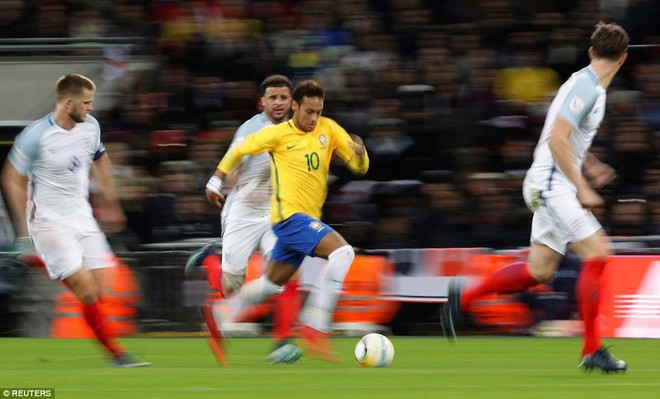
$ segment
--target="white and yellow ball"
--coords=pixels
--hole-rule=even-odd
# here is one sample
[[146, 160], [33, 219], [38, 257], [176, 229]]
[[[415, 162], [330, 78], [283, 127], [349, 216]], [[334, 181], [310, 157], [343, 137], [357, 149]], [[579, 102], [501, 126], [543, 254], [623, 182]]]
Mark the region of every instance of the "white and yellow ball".
[[392, 363], [395, 352], [392, 342], [385, 336], [377, 333], [371, 333], [362, 337], [355, 346], [355, 357], [359, 365], [366, 367], [384, 367], [388, 366]]

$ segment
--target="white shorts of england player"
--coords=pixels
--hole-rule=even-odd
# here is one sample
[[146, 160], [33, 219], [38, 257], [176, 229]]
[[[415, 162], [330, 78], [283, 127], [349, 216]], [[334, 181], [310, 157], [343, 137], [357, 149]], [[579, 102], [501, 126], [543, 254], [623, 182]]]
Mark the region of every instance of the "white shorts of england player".
[[255, 252], [257, 248], [260, 250], [261, 254], [267, 256], [275, 245], [276, 237], [272, 230], [269, 215], [256, 219], [243, 219], [232, 213], [230, 217], [223, 221], [222, 248], [222, 268], [223, 272], [244, 276], [246, 272], [247, 266], [250, 258]]
[[564, 254], [568, 243], [579, 242], [591, 236], [602, 228], [600, 224], [593, 214], [579, 203], [574, 190], [568, 189], [554, 188], [550, 191], [541, 191], [528, 187], [523, 187], [523, 194], [526, 204], [534, 213], [531, 230], [530, 241], [546, 245], [559, 253]]
[[43, 222], [37, 221], [30, 224], [29, 230], [36, 252], [44, 262], [50, 278], [62, 280], [68, 278], [82, 267], [89, 269], [96, 269], [114, 266], [111, 250], [105, 236], [93, 218], [87, 218], [73, 222]]

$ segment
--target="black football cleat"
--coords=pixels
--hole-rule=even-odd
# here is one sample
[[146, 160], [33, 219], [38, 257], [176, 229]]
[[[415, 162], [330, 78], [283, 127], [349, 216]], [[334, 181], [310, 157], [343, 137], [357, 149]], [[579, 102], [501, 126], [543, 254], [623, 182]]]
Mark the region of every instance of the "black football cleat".
[[207, 256], [220, 253], [219, 248], [220, 246], [218, 242], [214, 241], [205, 245], [201, 248], [191, 254], [187, 260], [184, 269], [185, 274], [188, 275], [194, 274], [202, 265], [202, 263]]
[[441, 312], [441, 322], [443, 331], [445, 335], [452, 343], [456, 341], [457, 337], [456, 333], [458, 324], [464, 317], [461, 307], [461, 298], [464, 282], [460, 279], [456, 278], [452, 278], [448, 285], [448, 302], [442, 305]]
[[616, 372], [624, 372], [627, 370], [628, 366], [626, 362], [615, 357], [608, 348], [602, 347], [590, 354], [584, 356], [579, 365], [580, 368], [583, 368], [587, 371], [591, 371], [594, 369], [599, 369], [605, 373]]

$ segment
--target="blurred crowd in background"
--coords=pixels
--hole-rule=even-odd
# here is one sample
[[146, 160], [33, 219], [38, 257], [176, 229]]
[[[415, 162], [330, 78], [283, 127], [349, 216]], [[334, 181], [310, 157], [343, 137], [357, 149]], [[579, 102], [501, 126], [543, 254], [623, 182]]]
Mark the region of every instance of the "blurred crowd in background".
[[[598, 21], [618, 22], [630, 33], [632, 44], [660, 44], [657, 1], [555, 0], [302, 0], [298, 1], [184, 0], [0, 0], [0, 38], [62, 37], [77, 38], [137, 37], [136, 44], [114, 48], [106, 54], [113, 69], [110, 78], [121, 81], [114, 106], [95, 114], [103, 129], [103, 139], [115, 166], [115, 177], [130, 227], [121, 238], [127, 245], [220, 236], [220, 214], [206, 203], [203, 186], [227, 148], [238, 125], [258, 111], [258, 85], [268, 74], [283, 73], [295, 82], [312, 77], [327, 87], [324, 114], [365, 139], [372, 165], [366, 176], [357, 179], [340, 167], [334, 169], [323, 220], [337, 228], [353, 245], [363, 248], [456, 247], [509, 248], [528, 245], [531, 216], [521, 197], [521, 184], [543, 124], [547, 106], [561, 83], [588, 63], [589, 35]], [[591, 151], [618, 171], [617, 181], [600, 191], [608, 203], [597, 214], [610, 235], [660, 235], [660, 47], [631, 48], [629, 59], [608, 92], [607, 115]], [[124, 68], [126, 59], [137, 53], [157, 56], [158, 67], [138, 72]]]

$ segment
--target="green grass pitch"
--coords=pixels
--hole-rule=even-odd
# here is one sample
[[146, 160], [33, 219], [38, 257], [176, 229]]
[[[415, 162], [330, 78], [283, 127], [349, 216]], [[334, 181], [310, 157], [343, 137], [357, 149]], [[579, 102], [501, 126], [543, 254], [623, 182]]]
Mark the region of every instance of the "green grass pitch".
[[630, 370], [624, 374], [584, 373], [577, 369], [580, 340], [570, 338], [483, 338], [477, 337], [461, 338], [454, 346], [443, 338], [391, 337], [397, 354], [391, 367], [380, 369], [361, 368], [353, 359], [353, 348], [358, 338], [336, 338], [333, 343], [344, 359], [343, 363], [335, 364], [304, 358], [296, 365], [268, 365], [263, 361], [271, 342], [264, 338], [237, 338], [229, 341], [229, 367], [219, 367], [202, 338], [136, 338], [123, 341], [131, 352], [152, 363], [152, 367], [136, 369], [119, 369], [110, 367], [104, 362], [99, 349], [92, 340], [67, 340], [24, 338], [0, 338], [0, 388], [55, 388], [55, 398], [120, 398], [244, 398], [248, 399], [339, 398], [527, 398], [581, 398], [660, 398], [660, 340], [625, 339], [607, 340], [616, 355], [628, 361]]

